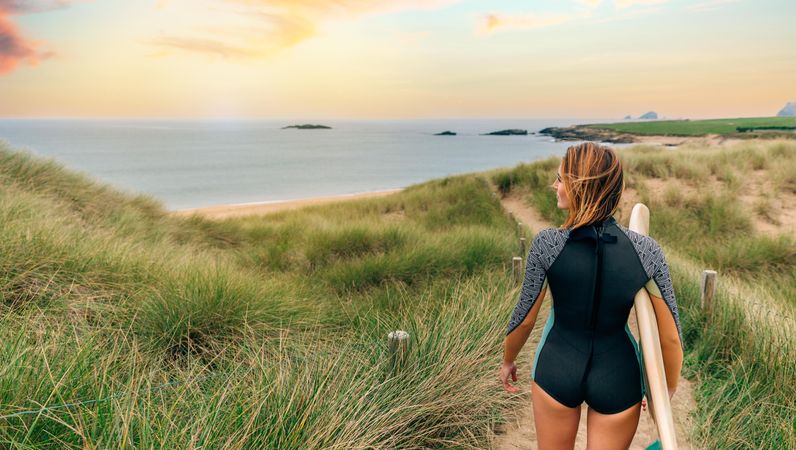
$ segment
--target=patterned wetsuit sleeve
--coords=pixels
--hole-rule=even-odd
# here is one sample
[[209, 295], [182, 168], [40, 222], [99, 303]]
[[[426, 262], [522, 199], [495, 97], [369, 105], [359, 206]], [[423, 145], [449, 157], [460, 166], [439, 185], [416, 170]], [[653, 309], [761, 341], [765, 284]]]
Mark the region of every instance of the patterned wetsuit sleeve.
[[672, 281], [669, 270], [669, 267], [664, 254], [659, 244], [654, 239], [649, 238], [655, 250], [653, 253], [655, 262], [652, 278], [660, 291], [662, 297], [672, 314], [676, 325], [678, 334], [682, 348], [684, 349], [684, 345], [679, 318], [679, 314]]
[[545, 231], [540, 231], [535, 237], [533, 241], [527, 257], [525, 275], [517, 304], [514, 309], [508, 325], [506, 335], [510, 334], [515, 328], [521, 324], [533, 306], [544, 285], [546, 274], [546, 270], [541, 252], [543, 251], [542, 236]]

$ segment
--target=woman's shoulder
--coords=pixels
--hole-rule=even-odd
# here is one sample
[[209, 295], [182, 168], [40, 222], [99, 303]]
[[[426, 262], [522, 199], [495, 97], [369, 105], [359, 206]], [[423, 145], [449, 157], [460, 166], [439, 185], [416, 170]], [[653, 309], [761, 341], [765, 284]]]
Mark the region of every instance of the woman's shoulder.
[[650, 236], [639, 233], [630, 229], [619, 223], [616, 223], [616, 225], [630, 240], [637, 249], [640, 247], [644, 248], [660, 250], [660, 245], [655, 239]]
[[544, 241], [552, 243], [557, 242], [562, 240], [566, 240], [569, 233], [569, 229], [566, 229], [551, 227], [545, 228], [537, 232], [534, 238], [534, 242], [540, 241]]
[[647, 235], [641, 234], [625, 227], [620, 224], [616, 224], [619, 228], [628, 238], [632, 244], [639, 259], [645, 271], [650, 277], [659, 272], [660, 268], [666, 266], [666, 259], [659, 243], [653, 238]]
[[568, 230], [556, 228], [546, 228], [539, 231], [534, 238], [529, 254], [529, 258], [533, 257], [538, 261], [542, 262], [545, 270], [547, 270], [557, 258], [567, 241], [568, 235]]

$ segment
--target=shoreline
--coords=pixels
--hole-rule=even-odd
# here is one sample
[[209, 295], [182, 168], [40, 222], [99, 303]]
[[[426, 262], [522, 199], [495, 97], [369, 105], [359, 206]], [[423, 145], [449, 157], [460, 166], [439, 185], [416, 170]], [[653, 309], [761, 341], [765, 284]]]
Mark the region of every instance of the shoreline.
[[265, 215], [281, 211], [296, 209], [313, 205], [319, 205], [351, 200], [377, 197], [389, 195], [403, 190], [403, 187], [383, 190], [333, 195], [281, 200], [213, 205], [204, 207], [192, 208], [169, 211], [174, 215], [187, 217], [196, 214], [206, 218], [219, 219], [257, 215]]

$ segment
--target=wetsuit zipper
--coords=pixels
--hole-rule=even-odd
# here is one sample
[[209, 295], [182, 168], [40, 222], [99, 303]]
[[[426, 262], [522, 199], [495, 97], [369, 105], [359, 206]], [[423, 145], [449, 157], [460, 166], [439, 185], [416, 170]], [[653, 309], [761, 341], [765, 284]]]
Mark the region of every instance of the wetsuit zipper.
[[596, 326], [596, 321], [600, 300], [601, 279], [603, 250], [602, 236], [603, 230], [602, 224], [595, 227], [595, 229], [597, 236], [595, 248], [596, 258], [596, 265], [593, 286], [593, 298], [590, 322], [593, 337]]
[[597, 311], [599, 306], [599, 296], [601, 283], [602, 261], [602, 255], [603, 251], [602, 244], [602, 224], [599, 226], [593, 226], [597, 235], [595, 246], [596, 261], [593, 282], [593, 295], [591, 308], [590, 321], [591, 335], [589, 345], [589, 355], [585, 367], [581, 381], [581, 387], [583, 387], [593, 359]]

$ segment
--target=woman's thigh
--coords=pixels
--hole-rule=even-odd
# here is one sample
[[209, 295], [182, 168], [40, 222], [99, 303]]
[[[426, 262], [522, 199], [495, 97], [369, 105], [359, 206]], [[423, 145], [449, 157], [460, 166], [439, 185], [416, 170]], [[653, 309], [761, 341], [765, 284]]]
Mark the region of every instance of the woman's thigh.
[[587, 448], [590, 450], [604, 450], [627, 449], [630, 445], [636, 432], [639, 421], [641, 405], [639, 402], [625, 410], [614, 414], [602, 414], [589, 407], [587, 417]]
[[569, 450], [574, 448], [581, 412], [581, 406], [572, 408], [561, 404], [546, 392], [535, 382], [532, 385], [532, 396], [534, 416], [538, 445], [539, 450], [565, 449]]

